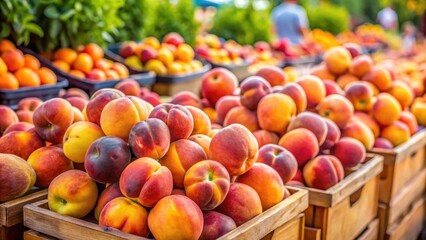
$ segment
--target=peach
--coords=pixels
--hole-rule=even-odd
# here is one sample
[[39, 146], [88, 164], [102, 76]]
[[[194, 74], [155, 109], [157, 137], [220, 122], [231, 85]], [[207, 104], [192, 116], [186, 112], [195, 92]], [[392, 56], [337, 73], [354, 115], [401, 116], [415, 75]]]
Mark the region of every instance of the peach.
[[301, 168], [299, 168], [298, 170], [297, 168], [296, 175], [292, 178], [293, 179], [286, 184], [289, 184], [295, 182], [297, 182], [301, 184], [303, 185], [301, 186], [305, 186], [306, 185]]
[[106, 80], [106, 76], [105, 72], [99, 69], [93, 68], [95, 69], [90, 70], [86, 75], [86, 78], [92, 80], [100, 81], [104, 81]]
[[23, 159], [15, 155], [9, 154], [0, 153], [0, 180], [1, 184], [0, 193], [0, 203], [8, 201], [19, 197], [23, 195], [28, 192], [28, 190], [32, 188], [34, 184], [36, 179], [36, 175], [34, 171], [30, 165]]
[[349, 68], [351, 64], [352, 57], [350, 53], [346, 48], [339, 46], [338, 46], [327, 50], [324, 55], [324, 61], [327, 68], [332, 74], [336, 75], [340, 75], [348, 71]]
[[259, 69], [255, 75], [261, 77], [267, 81], [269, 82], [270, 86], [278, 86], [283, 85], [287, 82], [287, 78], [286, 74], [283, 70], [278, 67], [274, 66], [264, 66]]
[[1, 57], [4, 62], [6, 65], [9, 72], [14, 72], [24, 67], [25, 63], [24, 55], [23, 54], [20, 50], [16, 49], [11, 49], [10, 51], [4, 52], [2, 53]]
[[324, 84], [318, 77], [314, 76], [308, 76], [310, 75], [306, 76], [303, 76], [298, 78], [296, 82], [298, 84], [302, 87], [306, 94], [307, 100], [307, 108], [312, 108], [319, 104], [321, 102], [322, 102], [326, 95], [326, 92]]
[[184, 190], [183, 189], [179, 189], [175, 188], [174, 190], [173, 188], [171, 195], [177, 195], [186, 196], [186, 194]]
[[149, 91], [148, 89], [144, 88], [142, 88], [140, 94], [141, 99], [142, 99], [148, 102], [155, 107], [162, 103], [162, 102], [159, 95], [157, 93]]
[[150, 232], [149, 230], [147, 221], [148, 217], [148, 212], [145, 208], [131, 200], [127, 198], [123, 197], [117, 197], [108, 202], [104, 207], [101, 212], [99, 216], [99, 225], [114, 228], [126, 233], [137, 235], [137, 236], [148, 237]]
[[335, 81], [329, 80], [323, 80], [323, 81], [325, 88], [326, 92], [326, 96], [332, 95], [333, 94], [337, 94], [344, 95], [344, 91], [341, 88]]
[[40, 99], [36, 97], [28, 97], [19, 101], [17, 106], [17, 110], [24, 110], [33, 111], [43, 103], [44, 102]]
[[218, 131], [211, 140], [209, 151], [209, 155], [210, 159], [220, 162], [227, 169], [231, 176], [239, 175], [249, 170], [256, 160], [258, 156], [258, 145], [256, 140], [252, 133], [246, 128], [239, 124], [233, 124]]
[[103, 58], [100, 59], [94, 62], [94, 66], [93, 67], [101, 70], [105, 72], [105, 73], [112, 67], [113, 61]]
[[77, 56], [76, 60], [73, 62], [72, 67], [74, 70], [78, 70], [83, 72], [83, 73], [87, 74], [92, 70], [94, 63], [94, 62], [90, 55], [86, 53], [79, 53]]
[[126, 141], [127, 141], [131, 130], [134, 124], [147, 119], [153, 108], [153, 106], [147, 102], [139, 98], [131, 96], [127, 96], [129, 97], [124, 97], [113, 100], [106, 105], [102, 111], [100, 119], [100, 125], [106, 136], [116, 136], [121, 138]]
[[296, 106], [292, 98], [286, 95], [279, 93], [274, 93], [266, 96], [260, 101], [258, 106], [257, 113], [259, 124], [262, 129], [274, 132], [281, 133], [285, 131], [291, 119], [296, 113]]
[[163, 39], [163, 43], [169, 44], [174, 46], [177, 47], [181, 44], [185, 42], [184, 38], [178, 33], [174, 32], [169, 32], [171, 33], [166, 34]]
[[414, 94], [412, 89], [405, 82], [401, 81], [395, 81], [391, 83], [393, 84], [387, 92], [395, 98], [400, 104], [402, 109], [404, 110], [408, 108], [411, 104], [414, 99]]
[[138, 158], [144, 157], [148, 157], [156, 159], [162, 158], [167, 152], [170, 146], [170, 133], [168, 127], [162, 120], [151, 118], [137, 123], [131, 129], [128, 142], [134, 156]]
[[330, 80], [334, 81], [336, 77], [323, 65], [322, 64], [314, 67], [313, 67], [310, 73], [310, 75], [316, 76], [322, 80]]
[[0, 39], [0, 53], [2, 52], [6, 52], [17, 48], [16, 47], [14, 44], [14, 43], [7, 39]]
[[112, 65], [110, 70], [114, 70], [119, 76], [120, 79], [124, 79], [129, 77], [129, 71], [126, 66], [121, 63], [117, 62], [114, 62]]
[[183, 44], [178, 45], [175, 53], [174, 53], [178, 61], [179, 60], [185, 62], [189, 62], [194, 59], [194, 51], [191, 46], [185, 43], [181, 43]]
[[73, 109], [70, 103], [64, 99], [58, 98], [54, 98], [45, 102], [37, 108], [34, 112], [33, 119], [33, 123], [35, 127], [36, 132], [43, 139], [52, 143], [62, 143], [63, 137], [65, 133], [69, 126], [73, 123], [74, 117]]
[[326, 138], [327, 134], [327, 126], [323, 118], [318, 115], [318, 114], [307, 112], [303, 112], [298, 115], [293, 119], [291, 121], [286, 131], [290, 131], [294, 129], [300, 128], [304, 128], [309, 130], [313, 133], [314, 133], [318, 141], [319, 145], [323, 144]]
[[[35, 57], [31, 55], [27, 54], [25, 54], [24, 57], [24, 67], [29, 68], [35, 71], [36, 71], [40, 68], [40, 64], [39, 60]], [[0, 69], [0, 73], [2, 72]], [[1, 66], [0, 68], [1, 70]]]
[[353, 58], [357, 57], [363, 53], [362, 48], [359, 44], [351, 42], [350, 42], [343, 44], [343, 48], [344, 46], [350, 53], [352, 57]]
[[373, 91], [370, 86], [365, 83], [367, 82], [355, 82], [348, 84], [345, 89], [345, 95], [348, 100], [353, 104], [355, 111], [368, 111], [372, 108], [373, 102]]
[[426, 126], [426, 97], [422, 97], [424, 98], [416, 98], [413, 103], [411, 107], [411, 111], [414, 115], [419, 125], [424, 126]]
[[60, 147], [48, 146], [47, 147], [43, 147], [36, 150], [28, 157], [27, 161], [31, 166], [34, 170], [37, 176], [36, 180], [35, 185], [41, 188], [47, 188], [55, 177], [66, 171], [73, 169], [73, 163], [65, 156], [63, 151]]
[[106, 187], [105, 190], [103, 190], [98, 199], [96, 206], [94, 210], [94, 215], [97, 221], [98, 219], [99, 221], [99, 216], [105, 205], [110, 201], [114, 199], [119, 197], [123, 197], [123, 196], [120, 190], [119, 183], [117, 182], [112, 184], [111, 184]]
[[253, 132], [253, 134], [256, 139], [258, 143], [259, 148], [267, 144], [277, 144], [279, 140], [279, 139], [278, 135], [272, 132], [266, 130], [260, 129], [262, 130], [257, 130]]
[[297, 114], [298, 114], [306, 110], [307, 106], [307, 97], [305, 92], [303, 88], [299, 85], [295, 83], [287, 83], [279, 92], [291, 97], [296, 105], [297, 110]]
[[194, 126], [191, 135], [198, 134], [207, 134], [210, 132], [211, 128], [211, 123], [209, 118], [207, 114], [202, 111], [201, 109], [191, 106], [185, 106], [186, 109], [188, 109], [192, 116], [194, 122], [193, 125]]
[[74, 50], [70, 48], [60, 48], [62, 49], [58, 49], [54, 54], [53, 58], [56, 60], [60, 60], [65, 62], [70, 65], [77, 59], [77, 52]]
[[367, 114], [363, 112], [355, 112], [353, 116], [352, 121], [359, 121], [363, 123], [369, 127], [372, 131], [374, 135], [375, 139], [376, 138], [380, 135], [380, 127], [378, 123], [374, 120], [372, 116]]
[[307, 186], [320, 189], [325, 190], [335, 185], [342, 180], [344, 176], [344, 172], [343, 167], [339, 160], [332, 156], [325, 155], [321, 155], [311, 160], [307, 163], [303, 169], [303, 175], [305, 179]]
[[327, 134], [324, 142], [320, 147], [321, 150], [325, 150], [329, 149], [334, 146], [335, 143], [340, 139], [341, 133], [341, 132], [339, 128], [334, 122], [329, 119], [324, 119], [325, 122], [327, 127]]
[[372, 111], [372, 115], [375, 120], [381, 125], [385, 125], [384, 126], [392, 124], [395, 121], [399, 119], [401, 111], [401, 106], [397, 100], [391, 95], [387, 93], [380, 93], [377, 97], [377, 99], [373, 106]]
[[[61, 71], [66, 73], [70, 72], [70, 65], [63, 61], [59, 60], [56, 60], [52, 62], [52, 65], [57, 69]], [[78, 70], [74, 70], [73, 75], [75, 75], [75, 71], [79, 71], [79, 72], [83, 73], [83, 77], [85, 77], [85, 73], [82, 71]]]
[[[319, 152], [319, 146], [318, 141], [314, 133], [307, 129], [303, 128], [298, 128], [288, 132], [284, 135], [280, 139], [278, 144], [282, 147], [286, 149], [293, 154], [297, 161], [299, 167], [303, 167], [306, 162], [316, 156]], [[302, 148], [299, 146], [305, 146]]]
[[19, 120], [19, 122], [25, 122], [33, 124], [33, 113], [32, 111], [24, 110], [18, 110], [16, 113], [17, 116]]
[[127, 166], [122, 173], [120, 179], [120, 189], [123, 195], [136, 201], [146, 207], [154, 207], [158, 201], [164, 197], [168, 196], [172, 193], [173, 185], [172, 173], [166, 166], [162, 166], [154, 159], [147, 157], [143, 157], [134, 161]]
[[187, 170], [184, 179], [184, 184], [186, 196], [193, 200], [202, 210], [211, 210], [215, 208], [223, 202], [229, 190], [230, 184], [230, 177], [225, 167], [221, 164], [212, 160], [205, 160], [195, 164]]
[[236, 228], [236, 224], [233, 219], [225, 215], [215, 211], [209, 211], [204, 213], [204, 224], [202, 233], [200, 237], [200, 240], [213, 240], [217, 239]]
[[134, 96], [139, 97], [141, 88], [139, 84], [139, 83], [132, 79], [125, 79], [127, 80], [120, 81], [114, 88], [122, 92], [127, 96]]
[[162, 165], [168, 167], [173, 175], [173, 183], [176, 188], [184, 188], [183, 180], [184, 182], [184, 177], [188, 169], [196, 163], [203, 160], [207, 159], [206, 153], [204, 151], [201, 146], [192, 141], [185, 139], [181, 139], [171, 143], [168, 151], [164, 157], [159, 160]]
[[375, 148], [388, 149], [390, 150], [394, 148], [393, 144], [388, 140], [384, 138], [379, 138], [381, 137], [377, 138], [376, 139], [373, 147]]
[[238, 96], [223, 96], [218, 100], [216, 104], [215, 109], [217, 113], [217, 121], [221, 124], [222, 124], [228, 112], [235, 107], [241, 106], [240, 97]]
[[355, 121], [351, 121], [353, 122], [348, 123], [342, 131], [342, 136], [345, 137], [351, 137], [360, 141], [368, 151], [370, 149], [373, 147], [375, 139], [374, 135], [372, 131], [367, 125], [362, 122]]
[[337, 78], [336, 83], [343, 89], [345, 89], [348, 84], [359, 81], [358, 77], [353, 76], [355, 75], [349, 74], [344, 74]]
[[258, 130], [259, 128], [258, 118], [257, 117], [256, 112], [251, 111], [243, 106], [238, 106], [240, 107], [235, 107], [228, 112], [223, 123], [223, 126], [228, 126], [232, 124], [237, 124], [237, 123], [242, 125], [252, 132]]
[[383, 128], [381, 133], [381, 137], [386, 139], [390, 141], [394, 147], [398, 146], [403, 143], [409, 140], [411, 135], [409, 127], [404, 123], [398, 120], [387, 126]]
[[189, 91], [181, 91], [174, 95], [171, 100], [170, 103], [185, 106], [192, 106], [197, 108], [201, 108], [201, 101], [199, 97], [193, 93]]
[[189, 137], [193, 131], [194, 127], [194, 120], [190, 111], [186, 108], [180, 105], [177, 105], [164, 103], [159, 105], [154, 108], [148, 118], [157, 118], [163, 121], [168, 127], [170, 131], [170, 137], [171, 141], [175, 141], [179, 139], [185, 139]]
[[148, 46], [149, 46], [155, 49], [161, 48], [160, 47], [160, 42], [157, 38], [153, 37], [148, 37], [146, 38], [141, 42], [145, 45]]
[[161, 240], [168, 239], [198, 239], [201, 235], [204, 223], [202, 211], [200, 209], [191, 199], [185, 196], [177, 195], [172, 195], [163, 198], [153, 207], [148, 216], [148, 225], [155, 239]]
[[18, 131], [26, 131], [34, 127], [34, 125], [30, 123], [26, 122], [18, 122], [11, 125], [4, 131], [3, 135], [5, 135], [10, 132]]
[[265, 164], [259, 163], [255, 163], [251, 169], [236, 178], [236, 182], [245, 184], [253, 188], [258, 194], [260, 198], [262, 206], [263, 211], [265, 211], [278, 203], [283, 199], [284, 195], [284, 185], [280, 175], [271, 167]]
[[111, 101], [125, 96], [122, 92], [115, 89], [101, 89], [93, 94], [90, 100], [87, 104], [86, 109], [86, 113], [89, 121], [97, 124], [100, 125], [100, 120], [102, 112], [105, 106]]
[[74, 162], [79, 163], [84, 163], [86, 153], [92, 143], [96, 140], [104, 136], [105, 136], [101, 128], [97, 125], [91, 122], [82, 121], [73, 124], [68, 128], [64, 135], [63, 140], [63, 149], [65, 156]]
[[89, 97], [87, 93], [82, 90], [78, 88], [70, 88], [66, 91], [65, 95], [61, 96], [61, 97], [65, 98], [74, 97], [78, 97], [82, 98], [86, 100], [89, 100]]
[[[88, 54], [93, 60], [93, 62], [95, 62], [100, 59], [103, 58], [104, 54], [103, 49], [98, 45], [94, 43], [89, 43], [84, 47], [83, 52]], [[78, 57], [77, 58], [78, 60]]]
[[231, 95], [237, 89], [238, 85], [238, 81], [236, 77], [233, 73], [228, 70], [224, 68], [215, 68], [204, 75], [201, 86], [201, 92], [202, 96], [208, 100], [214, 107], [220, 98], [224, 96]]
[[345, 169], [350, 169], [355, 167], [361, 163], [365, 160], [366, 150], [363, 144], [359, 141], [353, 138], [347, 137], [342, 137], [333, 147], [331, 150], [331, 154], [339, 159]]
[[20, 131], [22, 132], [14, 131], [10, 132], [4, 135], [0, 139], [0, 153], [4, 153], [13, 154], [22, 158], [26, 160], [30, 155], [34, 151], [46, 145], [45, 143], [33, 129], [28, 130], [30, 131]]
[[3, 135], [4, 131], [11, 125], [18, 122], [19, 121], [18, 117], [14, 111], [10, 108], [9, 107], [4, 105], [0, 105], [0, 115], [2, 116], [0, 119], [0, 136]]
[[259, 149], [259, 155], [257, 161], [259, 163], [263, 163], [275, 169], [281, 178], [284, 184], [290, 181], [296, 174], [298, 167], [297, 162], [293, 154], [284, 148], [280, 146], [272, 144], [267, 144]]
[[262, 213], [262, 203], [259, 196], [255, 190], [251, 187], [245, 184], [235, 182], [231, 183], [229, 191], [224, 201], [215, 209], [220, 213], [224, 214], [232, 218], [235, 222], [237, 226], [239, 226], [256, 216]]
[[259, 102], [263, 97], [267, 95], [271, 92], [271, 88], [270, 84], [266, 80], [261, 77], [255, 76], [254, 76], [246, 78], [241, 84], [240, 87], [240, 94], [241, 98], [240, 101], [242, 105], [243, 106], [250, 110], [256, 110]]
[[362, 78], [373, 69], [373, 65], [374, 65], [373, 61], [371, 57], [367, 55], [361, 55], [354, 58], [350, 67], [349, 68], [349, 73], [359, 78]]
[[201, 146], [204, 151], [208, 157], [209, 155], [209, 147], [211, 140], [212, 139], [208, 136], [203, 134], [194, 134], [196, 135], [192, 135], [187, 139], [196, 143], [200, 146]]
[[416, 133], [418, 129], [418, 124], [415, 117], [413, 113], [408, 111], [402, 111], [400, 115], [399, 121], [406, 124], [410, 131], [410, 135], [412, 135]]
[[80, 121], [84, 121], [85, 119], [84, 115], [83, 114], [78, 108], [74, 107], [72, 107], [74, 119], [73, 118], [73, 123], [80, 122]]
[[1, 57], [0, 58], [0, 75], [3, 75], [7, 73], [8, 71], [6, 63], [5, 63]]
[[97, 185], [85, 172], [78, 170], [69, 170], [54, 178], [49, 187], [48, 192], [48, 201], [49, 209], [60, 214], [78, 218], [81, 218], [87, 215], [93, 209], [96, 204], [98, 193]]
[[386, 91], [392, 87], [392, 79], [388, 69], [382, 66], [375, 66], [371, 71], [364, 76], [362, 80], [365, 81], [369, 82], [373, 84], [381, 91]]
[[131, 153], [127, 143], [120, 138], [116, 137], [107, 137], [102, 137], [94, 141], [87, 150], [84, 163], [87, 174], [94, 180], [100, 183], [113, 183], [118, 181], [122, 172], [131, 161]]
[[352, 117], [354, 112], [354, 108], [351, 102], [343, 96], [334, 94], [326, 97], [317, 107], [317, 110], [320, 115], [331, 120], [336, 123], [339, 128], [343, 129]]

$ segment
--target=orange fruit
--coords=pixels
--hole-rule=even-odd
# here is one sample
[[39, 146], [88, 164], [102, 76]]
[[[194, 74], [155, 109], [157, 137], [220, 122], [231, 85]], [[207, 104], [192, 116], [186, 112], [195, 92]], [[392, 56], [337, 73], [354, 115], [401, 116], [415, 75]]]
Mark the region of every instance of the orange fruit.
[[31, 55], [27, 54], [25, 54], [24, 57], [24, 67], [26, 67], [34, 70], [35, 71], [39, 69], [40, 68], [40, 64], [39, 60], [35, 57]]
[[104, 71], [106, 71], [110, 69], [113, 63], [112, 61], [104, 58], [100, 58], [102, 59], [97, 60], [94, 65], [94, 68], [96, 68], [100, 69]]
[[148, 37], [143, 40], [143, 44], [153, 47], [155, 49], [159, 49], [160, 47], [160, 43], [158, 39], [154, 37]]
[[72, 66], [73, 69], [82, 71], [82, 72], [86, 73], [86, 74], [92, 70], [94, 63], [92, 57], [87, 53], [79, 53], [76, 60], [74, 62]]
[[57, 78], [54, 72], [49, 69], [45, 67], [41, 67], [37, 72], [38, 75], [40, 79], [40, 83], [43, 85], [46, 84], [54, 84], [57, 82]]
[[129, 76], [129, 72], [127, 68], [127, 67], [120, 63], [116, 62], [114, 62], [111, 67], [111, 70], [113, 70], [117, 72], [120, 78], [121, 79], [130, 77]]
[[70, 65], [65, 62], [61, 60], [56, 60], [52, 62], [53, 65], [58, 68], [64, 72], [69, 72], [70, 70]]
[[8, 72], [8, 69], [6, 63], [2, 60], [4, 59], [0, 58], [0, 74], [4, 74]]
[[106, 75], [106, 79], [112, 79], [116, 80], [120, 79], [120, 77], [117, 72], [117, 71], [110, 69], [111, 70], [107, 70], [105, 71]]
[[61, 48], [54, 53], [54, 60], [60, 60], [65, 62], [69, 65], [72, 65], [75, 60], [76, 60], [77, 56], [77, 52], [74, 50], [70, 48]]
[[89, 54], [93, 61], [94, 62], [95, 62], [100, 59], [103, 58], [104, 54], [103, 49], [98, 45], [94, 43], [90, 43], [85, 46], [83, 52]]
[[157, 55], [157, 59], [161, 61], [165, 66], [169, 66], [173, 63], [174, 59], [174, 55], [173, 54], [170, 50], [166, 48], [163, 48], [159, 50]]
[[15, 90], [19, 88], [19, 84], [18, 81], [12, 73], [6, 72], [8, 73], [0, 74], [0, 89], [2, 89]]
[[29, 68], [26, 68], [24, 67], [15, 72], [15, 76], [19, 83], [19, 86], [22, 87], [28, 87], [39, 86], [40, 84], [40, 79], [36, 72]]
[[192, 61], [194, 57], [194, 51], [192, 48], [192, 47], [185, 43], [179, 45], [175, 53], [175, 55], [177, 59], [188, 63]]
[[71, 69], [68, 73], [73, 76], [77, 78], [81, 78], [84, 79], [86, 77], [84, 73], [83, 72], [79, 70], [73, 70], [75, 69], [72, 70]]
[[16, 49], [15, 45], [10, 41], [6, 39], [1, 39], [0, 42], [0, 53], [6, 52], [11, 50]]
[[20, 50], [16, 49], [13, 49], [6, 52], [3, 52], [2, 56], [3, 60], [7, 66], [8, 70], [11, 72], [13, 72], [19, 69], [20, 68], [24, 67], [25, 63], [24, 56]]

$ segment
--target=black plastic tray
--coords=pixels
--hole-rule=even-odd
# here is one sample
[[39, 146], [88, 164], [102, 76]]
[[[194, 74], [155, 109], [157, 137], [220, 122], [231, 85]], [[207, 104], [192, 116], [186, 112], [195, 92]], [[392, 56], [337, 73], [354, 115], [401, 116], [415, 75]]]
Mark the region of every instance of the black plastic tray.
[[[171, 75], [156, 75], [156, 82], [159, 83], [176, 83], [189, 81], [202, 77], [205, 73], [211, 69], [211, 65], [208, 63], [203, 62], [203, 68], [198, 71], [190, 73]], [[114, 60], [122, 63], [132, 72], [136, 73], [141, 72], [141, 71], [132, 67], [128, 65], [124, 62], [124, 58], [119, 55], [118, 53], [121, 46], [121, 44], [114, 44], [108, 46], [105, 52], [105, 55]]]
[[[116, 80], [100, 81], [96, 81], [88, 79], [80, 79], [62, 71], [58, 68], [54, 66], [51, 62], [43, 58], [30, 49], [26, 48], [20, 48], [24, 52], [33, 55], [38, 58], [40, 62], [44, 64], [58, 75], [65, 77], [69, 82], [69, 87], [76, 87], [81, 89], [85, 91], [90, 95], [100, 89], [105, 88], [112, 88], [123, 79]], [[129, 76], [130, 79], [133, 79], [138, 82], [140, 86], [147, 87], [151, 86], [155, 81], [155, 74], [152, 72], [140, 71], [136, 73], [129, 71], [130, 75]], [[105, 55], [106, 58], [115, 61], [115, 59], [112, 59]]]

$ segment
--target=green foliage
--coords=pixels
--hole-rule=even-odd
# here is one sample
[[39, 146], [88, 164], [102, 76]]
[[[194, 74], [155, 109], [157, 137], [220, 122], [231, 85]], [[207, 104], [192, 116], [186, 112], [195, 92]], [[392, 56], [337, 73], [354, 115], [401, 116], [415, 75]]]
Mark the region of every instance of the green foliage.
[[339, 7], [328, 3], [324, 3], [314, 8], [307, 8], [307, 13], [311, 29], [315, 29], [317, 28], [336, 34], [340, 33], [349, 29], [349, 15], [347, 11], [344, 7]]
[[226, 39], [232, 39], [241, 44], [253, 44], [258, 41], [269, 41], [271, 36], [271, 20], [269, 15], [269, 11], [255, 11], [250, 3], [247, 8], [238, 8], [232, 5], [224, 7], [218, 10], [217, 14], [214, 19], [214, 25], [210, 32]]
[[2, 0], [0, 3], [0, 38], [11, 38], [15, 43], [19, 45], [21, 44], [28, 45], [30, 39], [31, 33], [40, 37], [44, 36], [43, 35], [43, 31], [41, 27], [36, 23], [34, 17], [33, 12], [27, 0]]
[[146, 24], [151, 8], [148, 0], [125, 0], [125, 5], [119, 9], [118, 13], [118, 17], [123, 21], [123, 26], [119, 28], [116, 34], [114, 34], [114, 38], [115, 42], [121, 42], [131, 40], [140, 40], [145, 37], [145, 32], [144, 34]]
[[153, 36], [161, 39], [168, 33], [172, 32], [176, 32], [182, 35], [187, 43], [191, 45], [195, 44], [195, 37], [198, 30], [198, 24], [195, 19], [194, 15], [195, 9], [193, 5], [192, 0], [178, 0], [176, 5], [171, 4], [169, 0], [162, 0], [164, 1], [150, 2], [153, 11], [146, 25], [145, 32], [146, 36]]
[[33, 6], [35, 10], [35, 16], [40, 26], [46, 31], [44, 36], [35, 38], [34, 43], [40, 51], [50, 51], [60, 47], [76, 47], [82, 44], [86, 44], [92, 42], [105, 46], [107, 42], [113, 42], [112, 34], [117, 33], [117, 28], [122, 25], [122, 21], [118, 16], [117, 12], [124, 4], [124, 0], [31, 0]]

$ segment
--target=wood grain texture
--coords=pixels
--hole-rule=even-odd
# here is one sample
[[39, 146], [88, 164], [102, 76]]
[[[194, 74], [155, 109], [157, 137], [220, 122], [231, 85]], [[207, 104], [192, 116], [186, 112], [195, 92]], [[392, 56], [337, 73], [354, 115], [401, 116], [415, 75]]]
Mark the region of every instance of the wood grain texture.
[[377, 218], [371, 222], [360, 236], [355, 239], [358, 240], [376, 240], [378, 239], [379, 229], [379, 219]]
[[57, 240], [59, 239], [40, 233], [33, 230], [29, 230], [24, 233], [24, 240]]

